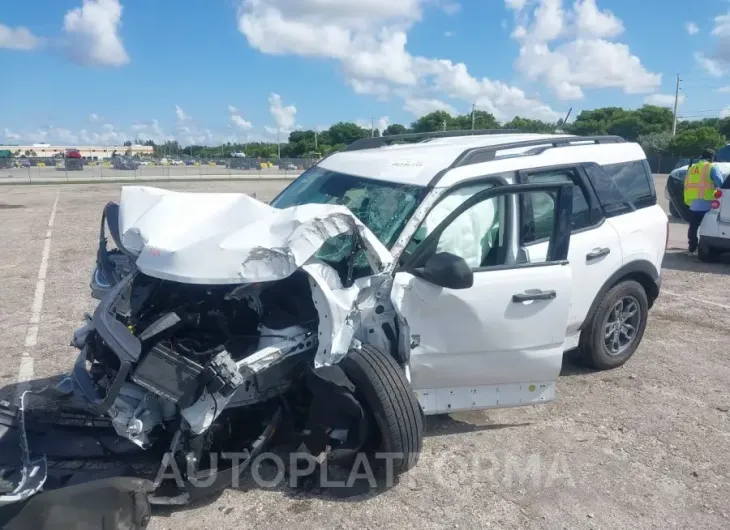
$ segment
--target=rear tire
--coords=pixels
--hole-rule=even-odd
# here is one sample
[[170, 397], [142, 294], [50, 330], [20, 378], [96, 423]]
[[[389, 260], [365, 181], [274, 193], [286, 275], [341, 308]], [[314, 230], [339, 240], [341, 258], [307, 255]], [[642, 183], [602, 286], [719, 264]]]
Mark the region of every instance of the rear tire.
[[408, 471], [416, 465], [422, 449], [424, 430], [424, 416], [415, 395], [401, 368], [393, 358], [372, 345], [364, 344], [361, 348], [351, 350], [342, 362], [342, 367], [349, 379], [356, 385], [356, 395], [366, 409], [371, 412], [379, 431], [379, 445], [375, 450], [380, 452], [400, 455], [393, 459], [393, 472], [398, 474]]
[[701, 241], [699, 242], [697, 255], [699, 260], [703, 262], [710, 263], [716, 261], [717, 257], [717, 251], [708, 245], [704, 244]]
[[[598, 370], [605, 370], [619, 367], [626, 363], [636, 350], [644, 334], [648, 315], [648, 299], [645, 291], [641, 284], [632, 280], [627, 280], [616, 285], [607, 292], [595, 312], [588, 327], [583, 330], [580, 338], [579, 349], [580, 357], [587, 366]], [[609, 339], [606, 335], [607, 326], [611, 325], [611, 314], [615, 309], [618, 303], [624, 300], [631, 300], [637, 305], [638, 322], [634, 325], [635, 330], [630, 341], [617, 352], [612, 352], [606, 343]]]

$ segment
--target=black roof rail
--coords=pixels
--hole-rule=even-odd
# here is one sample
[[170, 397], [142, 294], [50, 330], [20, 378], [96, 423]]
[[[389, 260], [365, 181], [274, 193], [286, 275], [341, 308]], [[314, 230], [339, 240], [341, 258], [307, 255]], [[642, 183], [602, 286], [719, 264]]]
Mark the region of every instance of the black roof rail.
[[538, 149], [532, 150], [525, 154], [534, 155], [539, 154], [549, 149], [569, 146], [575, 143], [585, 143], [589, 142], [597, 144], [616, 143], [625, 143], [624, 138], [617, 136], [566, 136], [557, 138], [545, 138], [493, 145], [470, 148], [465, 150], [455, 159], [450, 168], [454, 168], [494, 160], [497, 152], [512, 149], [535, 146]]
[[438, 138], [469, 136], [489, 135], [498, 134], [511, 134], [523, 132], [516, 129], [485, 129], [483, 130], [453, 130], [429, 132], [417, 133], [410, 133], [367, 138], [357, 140], [346, 147], [343, 151], [353, 151], [381, 147], [395, 141]]

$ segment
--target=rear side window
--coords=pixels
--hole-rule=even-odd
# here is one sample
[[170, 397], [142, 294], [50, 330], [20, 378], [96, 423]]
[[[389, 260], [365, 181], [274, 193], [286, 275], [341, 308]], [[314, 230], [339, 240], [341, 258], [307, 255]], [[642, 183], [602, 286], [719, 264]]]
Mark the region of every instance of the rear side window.
[[629, 199], [624, 192], [622, 192], [611, 177], [607, 173], [604, 169], [596, 164], [593, 163], [584, 165], [584, 169], [589, 180], [601, 205], [603, 212], [606, 217], [611, 217], [629, 212], [634, 210]]
[[656, 205], [656, 196], [651, 173], [648, 164], [645, 160], [603, 165], [603, 168], [619, 189], [622, 192], [630, 199], [636, 208], [641, 208]]

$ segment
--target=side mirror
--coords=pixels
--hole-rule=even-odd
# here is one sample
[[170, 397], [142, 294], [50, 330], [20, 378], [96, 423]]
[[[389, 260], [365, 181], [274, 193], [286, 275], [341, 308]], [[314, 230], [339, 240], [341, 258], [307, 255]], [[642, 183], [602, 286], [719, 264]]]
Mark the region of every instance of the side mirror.
[[447, 252], [440, 252], [433, 255], [428, 259], [423, 267], [415, 270], [416, 275], [438, 286], [451, 289], [463, 289], [472, 287], [473, 283], [473, 272], [467, 263], [463, 258]]

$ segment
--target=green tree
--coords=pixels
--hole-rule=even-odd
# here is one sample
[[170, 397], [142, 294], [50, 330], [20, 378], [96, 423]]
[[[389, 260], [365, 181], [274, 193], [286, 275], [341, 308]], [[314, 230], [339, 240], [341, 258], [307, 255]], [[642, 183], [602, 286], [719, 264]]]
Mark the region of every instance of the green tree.
[[421, 117], [412, 123], [410, 129], [415, 133], [433, 132], [457, 128], [453, 118], [447, 111], [435, 111]]
[[640, 136], [638, 141], [646, 153], [660, 155], [667, 153], [669, 149], [669, 146], [672, 140], [672, 134], [668, 131], [661, 132], [655, 132]]
[[[494, 115], [486, 111], [476, 110], [474, 113], [474, 129], [481, 130], [496, 129], [500, 128], [500, 126]], [[468, 130], [472, 129], [472, 113], [453, 117], [448, 125], [448, 129], [464, 130]]]
[[669, 144], [669, 151], [676, 156], [685, 157], [696, 157], [700, 155], [703, 149], [709, 148], [713, 149], [717, 149], [725, 144], [726, 140], [715, 128], [709, 127], [702, 127], [690, 129], [678, 134], [673, 138]]
[[523, 132], [540, 133], [553, 133], [558, 126], [556, 123], [549, 123], [538, 120], [529, 119], [516, 116], [513, 120], [506, 122], [502, 127], [506, 129], [515, 129]]
[[383, 136], [396, 135], [405, 134], [409, 131], [404, 125], [400, 124], [390, 124], [383, 132]]
[[348, 122], [340, 122], [331, 126], [328, 131], [329, 139], [332, 145], [341, 144], [347, 145], [356, 141], [357, 140], [370, 136], [370, 131], [363, 128], [354, 123]]
[[636, 141], [642, 133], [643, 125], [637, 115], [633, 114], [627, 114], [620, 117], [609, 124], [607, 128], [607, 132], [612, 135], [620, 136], [629, 141]]

